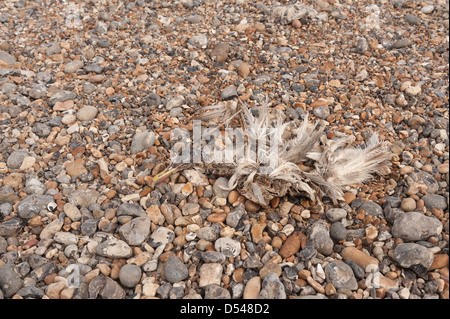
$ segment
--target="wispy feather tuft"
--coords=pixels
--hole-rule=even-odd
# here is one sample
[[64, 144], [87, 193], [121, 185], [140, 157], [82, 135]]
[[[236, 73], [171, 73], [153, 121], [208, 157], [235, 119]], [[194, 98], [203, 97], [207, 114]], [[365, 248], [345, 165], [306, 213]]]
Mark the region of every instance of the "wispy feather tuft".
[[[247, 198], [263, 206], [268, 206], [272, 198], [285, 196], [287, 194], [302, 194], [314, 200], [326, 195], [332, 198], [335, 203], [343, 198], [343, 187], [368, 181], [375, 174], [384, 174], [389, 171], [390, 159], [390, 154], [387, 143], [379, 141], [377, 134], [373, 135], [368, 141], [365, 147], [350, 147], [356, 138], [352, 136], [340, 137], [329, 141], [324, 134], [324, 126], [309, 123], [307, 114], [303, 121], [288, 121], [280, 112], [273, 114], [270, 109], [267, 101], [261, 105], [256, 117], [240, 99], [238, 103], [230, 103], [225, 106], [217, 105], [200, 109], [203, 113], [198, 117], [207, 121], [214, 118], [229, 119], [222, 123], [229, 123], [230, 119], [238, 118], [244, 134], [247, 138], [245, 144], [240, 146], [244, 156], [234, 162], [234, 172], [229, 181], [229, 189], [237, 189]], [[256, 141], [268, 141], [261, 144], [255, 149]]]

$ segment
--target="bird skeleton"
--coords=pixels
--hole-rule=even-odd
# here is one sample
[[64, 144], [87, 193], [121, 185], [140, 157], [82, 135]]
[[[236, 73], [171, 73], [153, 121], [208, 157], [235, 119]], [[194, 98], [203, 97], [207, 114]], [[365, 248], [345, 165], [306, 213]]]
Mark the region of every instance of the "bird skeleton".
[[[215, 164], [224, 166], [230, 175], [228, 189], [237, 189], [243, 196], [264, 207], [268, 206], [273, 198], [288, 195], [304, 195], [313, 200], [328, 196], [336, 203], [343, 198], [343, 188], [348, 185], [366, 182], [376, 174], [388, 174], [390, 164], [390, 154], [387, 143], [379, 141], [377, 134], [373, 134], [364, 147], [351, 146], [355, 139], [354, 135], [329, 139], [325, 137], [323, 125], [309, 123], [308, 114], [301, 120], [288, 121], [280, 110], [271, 110], [267, 101], [261, 105], [257, 116], [253, 114], [243, 102], [234, 100], [221, 104], [199, 109], [198, 119], [209, 121], [219, 119], [218, 129], [231, 123], [235, 119], [246, 137], [241, 145], [236, 145], [237, 150], [244, 156], [239, 157], [235, 156], [231, 163]], [[160, 173], [153, 181], [157, 182], [171, 172]], [[172, 173], [180, 169], [171, 167]]]

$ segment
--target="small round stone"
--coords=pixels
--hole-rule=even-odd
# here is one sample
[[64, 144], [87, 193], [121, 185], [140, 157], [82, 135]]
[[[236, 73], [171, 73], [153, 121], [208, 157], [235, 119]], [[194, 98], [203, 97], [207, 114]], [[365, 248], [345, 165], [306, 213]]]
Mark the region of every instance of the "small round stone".
[[81, 121], [89, 121], [93, 119], [97, 116], [98, 110], [96, 107], [87, 105], [81, 108], [77, 113], [77, 118]]
[[330, 228], [330, 236], [334, 239], [338, 241], [343, 240], [345, 240], [347, 232], [347, 231], [344, 225], [340, 222], [336, 222], [332, 224]]
[[401, 203], [401, 208], [406, 212], [408, 212], [416, 210], [417, 204], [416, 206], [416, 201], [412, 198], [404, 198]]
[[175, 283], [183, 280], [187, 278], [189, 274], [187, 266], [176, 256], [172, 256], [168, 258], [164, 265], [164, 272], [166, 280], [170, 282], [171, 283]]
[[124, 286], [128, 288], [132, 288], [136, 286], [140, 281], [141, 280], [142, 272], [140, 267], [134, 264], [127, 264], [122, 267], [119, 272], [119, 277], [120, 283]]

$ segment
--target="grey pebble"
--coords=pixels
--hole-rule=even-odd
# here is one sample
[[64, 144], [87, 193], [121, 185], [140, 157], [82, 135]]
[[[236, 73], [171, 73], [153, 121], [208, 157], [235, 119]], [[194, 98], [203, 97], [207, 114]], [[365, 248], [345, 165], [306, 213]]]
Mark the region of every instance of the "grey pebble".
[[405, 38], [401, 38], [393, 43], [393, 48], [398, 49], [399, 49], [410, 46], [412, 42], [411, 41], [410, 39]]
[[32, 132], [34, 133], [38, 136], [42, 138], [46, 138], [51, 132], [51, 128], [47, 125], [43, 123], [37, 123], [34, 127], [33, 125]]
[[119, 206], [117, 213], [117, 216], [123, 216], [121, 215], [136, 217], [146, 217], [147, 215], [143, 208], [140, 206], [136, 204], [132, 203], [124, 203]]
[[238, 97], [238, 94], [235, 86], [228, 86], [222, 91], [221, 96], [222, 100], [226, 101], [227, 100], [234, 99], [232, 98]]
[[22, 287], [18, 292], [17, 290], [16, 295], [18, 295], [24, 298], [25, 299], [41, 299], [45, 294], [45, 292], [41, 289], [37, 287], [33, 286]]
[[13, 211], [13, 207], [12, 204], [11, 204], [7, 202], [7, 203], [0, 204], [0, 221], [5, 217], [11, 215], [9, 214]]
[[119, 284], [118, 282], [108, 277], [105, 277], [105, 284], [99, 294], [100, 295], [102, 299], [114, 299], [112, 300], [118, 299], [122, 299], [124, 298], [126, 294], [124, 290]]
[[7, 163], [7, 166], [12, 169], [16, 169], [20, 168], [25, 157], [29, 156], [29, 154], [27, 150], [15, 150], [17, 151], [13, 151], [9, 156], [6, 163]]
[[329, 221], [333, 223], [341, 220], [347, 216], [347, 213], [345, 209], [339, 208], [331, 208], [327, 210], [325, 214]]
[[409, 268], [416, 265], [420, 265], [427, 269], [430, 267], [433, 261], [434, 257], [433, 253], [423, 246], [418, 244], [412, 243], [402, 243], [397, 246], [394, 251], [393, 257], [401, 266], [405, 268]]
[[55, 44], [51, 44], [46, 50], [46, 55], [49, 56], [56, 54], [62, 53], [61, 52], [61, 48], [59, 44], [57, 43], [53, 43]]
[[406, 241], [412, 241], [425, 240], [432, 236], [437, 236], [441, 233], [443, 226], [441, 222], [437, 218], [425, 216], [424, 214], [417, 212], [409, 212], [400, 215], [396, 218], [393, 225], [391, 230], [393, 237], [401, 238]]
[[317, 251], [327, 256], [333, 252], [334, 243], [330, 237], [328, 226], [324, 220], [319, 220], [313, 224], [309, 230], [307, 237], [307, 242], [313, 246]]
[[264, 279], [261, 286], [261, 290], [258, 297], [260, 299], [286, 299], [286, 295], [285, 288], [283, 284], [275, 273], [269, 273]]
[[33, 194], [28, 196], [21, 201], [20, 202], [17, 207], [18, 213], [20, 217], [25, 219], [29, 219], [37, 215], [42, 211], [48, 211], [47, 209], [48, 205], [54, 201], [52, 196], [46, 195]]
[[325, 120], [329, 117], [330, 113], [330, 109], [328, 107], [324, 106], [320, 106], [313, 109], [313, 114], [317, 117], [321, 119]]
[[366, 52], [368, 50], [369, 46], [367, 39], [363, 38], [359, 38], [356, 43], [355, 50], [358, 53], [362, 54]]
[[205, 47], [208, 43], [208, 39], [206, 35], [205, 34], [201, 34], [199, 35], [193, 36], [188, 40], [189, 44], [196, 48], [200, 48]]
[[365, 201], [359, 206], [358, 210], [361, 209], [365, 211], [365, 215], [366, 214], [378, 217], [383, 216], [383, 210], [381, 206], [371, 201]]
[[330, 237], [338, 241], [342, 240], [346, 240], [345, 239], [347, 235], [347, 231], [343, 223], [339, 222], [336, 222], [332, 224], [330, 228]]
[[206, 287], [205, 292], [205, 299], [231, 299], [231, 295], [229, 291], [226, 289], [219, 286], [215, 284], [211, 284]]
[[68, 198], [69, 202], [76, 206], [78, 206], [86, 208], [90, 206], [92, 204], [96, 203], [98, 198], [100, 197], [100, 193], [96, 190], [94, 189], [86, 188], [84, 189], [79, 189], [72, 192], [68, 195]]
[[2, 50], [0, 50], [0, 61], [2, 61], [9, 65], [9, 66], [13, 66], [17, 61], [17, 59], [13, 56], [6, 52]]
[[68, 100], [74, 100], [77, 96], [76, 92], [64, 90], [60, 90], [53, 93], [53, 94], [48, 101], [49, 106], [55, 106], [53, 105], [57, 103], [55, 102], [64, 102]]
[[38, 282], [43, 280], [49, 275], [57, 272], [57, 268], [54, 262], [48, 261], [45, 258], [45, 263], [38, 267], [33, 269], [30, 274], [32, 278], [33, 278]]
[[364, 278], [365, 274], [365, 270], [353, 261], [351, 260], [346, 260], [345, 263], [349, 265], [353, 271], [354, 274], [357, 279], [361, 279]]
[[8, 264], [1, 267], [0, 268], [0, 287], [3, 292], [4, 296], [8, 298], [12, 296], [23, 287], [23, 279], [20, 278], [18, 274], [14, 271], [13, 266], [12, 266]]
[[325, 268], [325, 273], [327, 281], [332, 284], [336, 289], [345, 288], [351, 290], [355, 290], [359, 287], [355, 277], [352, 268], [348, 264], [341, 262], [330, 262]]
[[165, 279], [171, 283], [175, 283], [183, 280], [187, 278], [188, 276], [188, 269], [186, 265], [176, 256], [172, 256], [167, 259], [167, 260], [164, 265], [164, 271]]
[[225, 261], [226, 257], [223, 253], [215, 251], [205, 251], [201, 253], [201, 257], [205, 263], [221, 263]]
[[96, 232], [97, 228], [98, 221], [99, 220], [91, 218], [93, 219], [88, 219], [82, 223], [81, 228], [81, 233], [86, 236], [91, 236]]
[[149, 148], [154, 145], [156, 137], [154, 132], [148, 131], [147, 130], [142, 132], [135, 134], [132, 140], [130, 150], [132, 154], [136, 154], [145, 150]]
[[84, 69], [85, 72], [89, 73], [93, 72], [94, 73], [99, 74], [103, 73], [104, 69], [101, 65], [97, 64], [92, 64], [85, 66]]
[[156, 293], [160, 295], [161, 299], [167, 299], [169, 298], [169, 294], [172, 288], [172, 286], [170, 283], [164, 282], [166, 283], [163, 283], [157, 288]]
[[425, 207], [431, 210], [432, 209], [440, 209], [445, 210], [447, 207], [447, 201], [444, 196], [436, 194], [427, 194], [422, 197], [422, 199], [424, 202]]
[[404, 16], [406, 17], [404, 18], [406, 22], [412, 25], [414, 25], [420, 23], [421, 19], [418, 17], [412, 14], [408, 14]]
[[100, 243], [95, 247], [96, 253], [102, 256], [109, 258], [129, 258], [132, 254], [132, 250], [125, 241], [114, 239], [116, 238], [111, 238], [107, 240]]
[[175, 233], [171, 230], [165, 227], [159, 226], [150, 236], [148, 242], [152, 247], [156, 248], [161, 245], [165, 245], [172, 242], [175, 238]]
[[70, 74], [74, 73], [80, 69], [84, 67], [84, 63], [80, 60], [76, 60], [69, 62], [65, 65], [64, 70], [64, 71], [66, 74]]
[[231, 212], [227, 214], [226, 220], [226, 224], [231, 227], [233, 228], [237, 227], [238, 224], [240, 220], [244, 214], [245, 213], [245, 209], [243, 204], [240, 204], [234, 208]]
[[147, 217], [136, 217], [127, 223], [121, 226], [119, 230], [120, 235], [128, 244], [133, 246], [137, 246], [141, 244], [145, 241], [148, 236], [150, 232], [151, 220]]
[[210, 241], [215, 241], [219, 235], [217, 230], [215, 228], [208, 226], [207, 226], [200, 228], [196, 233], [198, 238]]
[[120, 269], [119, 273], [119, 277], [120, 283], [124, 286], [128, 288], [132, 288], [136, 286], [140, 281], [141, 280], [142, 272], [140, 267], [134, 264], [126, 264]]
[[6, 249], [8, 245], [6, 239], [5, 239], [2, 237], [0, 237], [0, 254], [2, 254], [6, 252]]

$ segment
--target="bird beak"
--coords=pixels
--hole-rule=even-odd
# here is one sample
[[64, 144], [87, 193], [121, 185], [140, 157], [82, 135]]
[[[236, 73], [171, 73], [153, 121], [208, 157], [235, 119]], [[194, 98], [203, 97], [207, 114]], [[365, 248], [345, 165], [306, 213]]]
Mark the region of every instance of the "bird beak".
[[165, 169], [165, 170], [159, 173], [155, 176], [154, 177], [152, 183], [153, 185], [158, 184], [159, 184], [168, 178], [175, 170], [176, 169]]
[[153, 186], [156, 184], [160, 184], [174, 173], [180, 170], [180, 169], [182, 165], [180, 165], [174, 168], [169, 167], [167, 168], [163, 171], [154, 176], [152, 183], [152, 187]]

